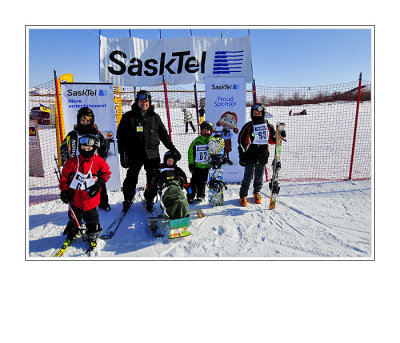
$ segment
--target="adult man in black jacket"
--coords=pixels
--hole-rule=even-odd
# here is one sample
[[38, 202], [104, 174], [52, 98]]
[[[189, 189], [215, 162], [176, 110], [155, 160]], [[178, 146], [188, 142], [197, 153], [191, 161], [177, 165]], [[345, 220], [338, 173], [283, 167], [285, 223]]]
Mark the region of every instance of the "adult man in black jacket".
[[[154, 106], [151, 105], [151, 94], [147, 91], [141, 89], [137, 94], [131, 111], [126, 112], [122, 117], [117, 130], [117, 135], [118, 149], [120, 156], [120, 163], [123, 168], [128, 168], [126, 177], [123, 184], [123, 192], [124, 196], [123, 211], [126, 212], [129, 208], [136, 192], [136, 187], [140, 170], [144, 166], [146, 172], [147, 184], [153, 178], [160, 162], [159, 145], [161, 141], [167, 149], [175, 151], [179, 160], [181, 156], [173, 144], [164, 125], [161, 120], [158, 114], [154, 112]], [[146, 189], [144, 196], [146, 200], [148, 210], [151, 211], [153, 207], [153, 200], [156, 195], [152, 190]]]

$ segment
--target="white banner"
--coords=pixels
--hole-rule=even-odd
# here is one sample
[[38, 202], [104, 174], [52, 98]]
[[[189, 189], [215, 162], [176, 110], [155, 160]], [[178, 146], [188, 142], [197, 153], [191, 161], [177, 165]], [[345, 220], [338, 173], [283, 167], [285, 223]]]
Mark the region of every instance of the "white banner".
[[74, 125], [77, 124], [77, 112], [82, 107], [88, 107], [92, 109], [95, 117], [95, 123], [104, 137], [110, 141], [110, 148], [106, 160], [110, 167], [112, 174], [110, 179], [107, 183], [107, 190], [116, 191], [121, 189], [120, 180], [118, 152], [116, 144], [116, 125], [113, 92], [112, 84], [95, 84], [73, 83], [61, 83], [61, 91], [62, 105], [65, 129], [65, 135], [74, 129]]
[[[224, 150], [229, 154], [229, 159], [233, 162], [232, 166], [225, 164], [224, 169], [224, 180], [227, 182], [240, 182], [243, 177], [243, 168], [239, 165], [238, 152], [238, 133], [246, 122], [246, 80], [243, 78], [217, 78], [206, 78], [205, 87], [205, 92], [206, 120], [213, 122], [216, 131], [222, 131], [225, 139], [225, 145], [231, 146], [230, 151]], [[232, 112], [230, 114], [225, 112]]]
[[238, 38], [223, 38], [189, 37], [155, 40], [149, 40], [132, 37], [122, 38], [109, 38], [100, 36], [100, 80], [122, 86], [153, 86], [162, 84], [164, 74], [166, 83], [173, 84], [186, 84], [196, 82], [204, 83], [205, 77], [221, 76], [226, 77], [243, 77], [248, 82], [252, 82], [251, 63], [251, 40], [249, 36]]

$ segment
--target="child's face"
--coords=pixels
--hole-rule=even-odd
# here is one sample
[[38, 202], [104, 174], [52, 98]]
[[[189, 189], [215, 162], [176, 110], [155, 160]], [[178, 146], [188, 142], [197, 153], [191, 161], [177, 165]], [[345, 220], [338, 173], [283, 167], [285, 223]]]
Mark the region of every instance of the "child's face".
[[80, 119], [80, 124], [85, 125], [87, 125], [91, 123], [91, 121], [92, 117], [84, 115], [84, 117], [83, 115]]
[[166, 162], [166, 163], [168, 166], [172, 166], [174, 163], [174, 159], [170, 158], [168, 158]]
[[201, 131], [201, 135], [206, 137], [211, 136], [211, 130], [206, 128], [203, 128]]
[[90, 151], [94, 149], [93, 148], [92, 146], [82, 145], [81, 146], [82, 150], [86, 151]]

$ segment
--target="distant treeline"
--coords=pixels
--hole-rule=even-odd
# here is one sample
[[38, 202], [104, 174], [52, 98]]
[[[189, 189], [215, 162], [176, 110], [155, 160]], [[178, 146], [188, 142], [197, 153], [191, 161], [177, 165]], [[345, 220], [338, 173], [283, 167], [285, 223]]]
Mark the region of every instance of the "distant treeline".
[[[302, 95], [296, 91], [293, 95], [289, 96], [282, 93], [278, 93], [275, 97], [271, 98], [263, 95], [257, 97], [257, 101], [267, 106], [289, 106], [325, 103], [329, 102], [344, 101], [357, 101], [358, 93], [358, 88], [357, 88], [344, 92], [336, 91], [332, 93], [324, 92], [319, 92], [314, 95]], [[360, 101], [367, 101], [371, 100], [371, 90], [362, 86], [360, 97]], [[251, 102], [247, 102], [245, 106], [251, 106]]]

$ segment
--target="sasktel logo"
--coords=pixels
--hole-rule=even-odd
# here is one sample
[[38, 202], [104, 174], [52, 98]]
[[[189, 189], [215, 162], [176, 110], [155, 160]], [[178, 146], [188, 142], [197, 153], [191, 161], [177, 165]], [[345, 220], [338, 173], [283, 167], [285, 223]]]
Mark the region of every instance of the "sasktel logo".
[[97, 90], [85, 89], [76, 91], [76, 90], [69, 89], [67, 92], [67, 95], [70, 96], [104, 96], [108, 94], [107, 90], [100, 89], [98, 93], [97, 94]]
[[230, 84], [218, 85], [212, 84], [211, 88], [213, 89], [211, 90], [224, 90], [239, 89], [239, 84]]
[[167, 56], [166, 52], [161, 52], [158, 60], [154, 58], [143, 60], [135, 57], [131, 58], [126, 55], [123, 51], [116, 50], [109, 53], [109, 60], [111, 61], [112, 65], [107, 68], [110, 73], [114, 75], [121, 75], [127, 72], [130, 76], [147, 76], [164, 75], [165, 73], [174, 74], [181, 74], [184, 70], [188, 73], [204, 73], [207, 54], [206, 50], [202, 52], [200, 60], [196, 57], [191, 55], [191, 51], [182, 51], [172, 52], [171, 56]]
[[214, 57], [213, 74], [223, 74], [240, 73], [242, 70], [243, 59], [244, 53], [244, 49], [239, 51], [216, 51]]
[[[119, 50], [114, 50], [108, 56], [110, 63], [107, 68], [108, 72], [114, 75], [122, 75], [126, 73], [132, 76], [151, 76], [171, 74], [198, 73], [205, 74], [207, 55], [207, 51], [202, 51], [201, 56], [193, 56], [190, 50], [186, 51], [179, 51], [173, 52], [169, 55], [165, 52], [161, 52], [159, 58], [152, 58], [144, 60], [136, 57], [127, 56], [127, 54]], [[232, 74], [242, 72], [243, 62], [244, 50], [238, 51], [215, 51], [214, 57], [212, 74]]]

